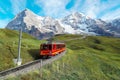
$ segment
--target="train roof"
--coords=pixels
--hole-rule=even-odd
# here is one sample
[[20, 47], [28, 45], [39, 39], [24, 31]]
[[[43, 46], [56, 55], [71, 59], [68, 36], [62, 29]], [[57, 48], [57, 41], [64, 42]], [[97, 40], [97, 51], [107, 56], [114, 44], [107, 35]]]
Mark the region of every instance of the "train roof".
[[48, 42], [46, 43], [41, 43], [44, 44], [66, 44], [62, 42]]

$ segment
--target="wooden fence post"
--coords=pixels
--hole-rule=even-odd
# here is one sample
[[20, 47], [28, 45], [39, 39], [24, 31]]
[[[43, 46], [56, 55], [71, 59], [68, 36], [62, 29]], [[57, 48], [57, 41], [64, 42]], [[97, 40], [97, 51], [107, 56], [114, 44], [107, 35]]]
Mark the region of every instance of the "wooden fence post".
[[40, 61], [40, 76], [42, 79], [42, 58]]

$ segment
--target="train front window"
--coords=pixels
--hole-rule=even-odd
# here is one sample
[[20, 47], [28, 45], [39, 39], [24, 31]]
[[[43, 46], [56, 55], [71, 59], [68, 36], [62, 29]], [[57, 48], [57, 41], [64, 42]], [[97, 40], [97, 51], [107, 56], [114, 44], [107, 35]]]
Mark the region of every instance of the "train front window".
[[47, 45], [43, 45], [41, 49], [44, 50], [50, 49], [49, 48], [49, 46]]
[[41, 49], [44, 50], [51, 50], [51, 45], [43, 45]]

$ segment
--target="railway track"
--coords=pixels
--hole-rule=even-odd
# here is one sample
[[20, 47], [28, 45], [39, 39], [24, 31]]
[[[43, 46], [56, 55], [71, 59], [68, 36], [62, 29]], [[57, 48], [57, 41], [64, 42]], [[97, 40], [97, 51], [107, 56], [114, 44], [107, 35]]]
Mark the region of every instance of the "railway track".
[[[62, 51], [62, 53], [48, 59], [44, 59], [39, 59], [25, 64], [17, 67], [13, 68], [3, 71], [0, 72], [0, 80], [3, 80], [10, 77], [11, 76], [17, 76], [23, 74], [25, 74], [36, 69], [38, 69], [47, 64], [50, 63], [51, 63], [56, 60], [63, 56], [66, 52], [65, 50], [63, 53]], [[41, 62], [41, 60], [42, 60], [42, 63]], [[41, 64], [42, 64], [42, 65], [41, 67]]]
[[[39, 59], [25, 64], [17, 67], [13, 68], [3, 71], [0, 72], [0, 80], [3, 80], [11, 76], [15, 76], [23, 74], [25, 74], [36, 69], [38, 69], [47, 64], [52, 62], [58, 59], [64, 55], [66, 51], [65, 51], [60, 54], [48, 59], [43, 59]], [[72, 39], [64, 41], [65, 42], [73, 40], [82, 39], [86, 38], [86, 36], [82, 36], [84, 37]], [[42, 66], [41, 65], [40, 61], [41, 63], [41, 60], [42, 60]]]
[[65, 43], [69, 41], [77, 40], [81, 40], [86, 38], [88, 36], [86, 35], [81, 36], [83, 37], [71, 39], [65, 40], [64, 41], [62, 40], [63, 41], [58, 40], [55, 42], [61, 42]]

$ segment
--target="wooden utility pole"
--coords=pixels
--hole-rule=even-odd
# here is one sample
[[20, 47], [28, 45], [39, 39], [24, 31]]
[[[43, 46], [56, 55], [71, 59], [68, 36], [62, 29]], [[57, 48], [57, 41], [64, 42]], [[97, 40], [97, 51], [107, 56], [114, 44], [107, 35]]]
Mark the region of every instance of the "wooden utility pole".
[[42, 58], [40, 61], [40, 76], [42, 79]]

